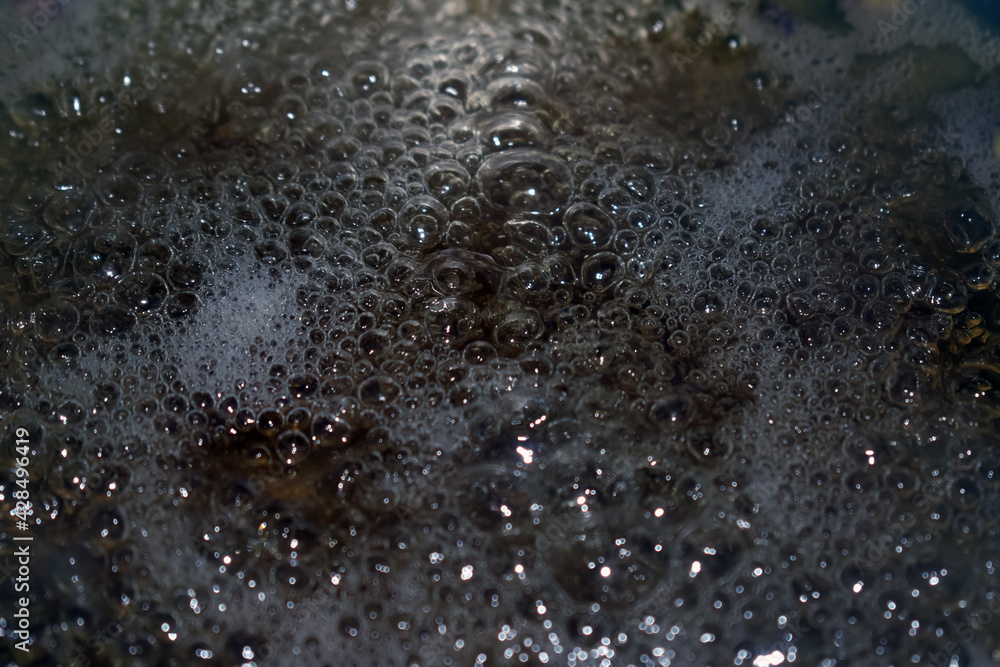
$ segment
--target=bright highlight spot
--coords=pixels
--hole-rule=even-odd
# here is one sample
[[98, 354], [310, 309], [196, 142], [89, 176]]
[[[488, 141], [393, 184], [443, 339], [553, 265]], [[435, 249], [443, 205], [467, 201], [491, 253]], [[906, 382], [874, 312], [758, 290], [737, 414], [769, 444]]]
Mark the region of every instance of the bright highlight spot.
[[785, 660], [785, 656], [780, 651], [776, 650], [767, 655], [758, 656], [753, 663], [753, 667], [769, 667], [782, 664]]

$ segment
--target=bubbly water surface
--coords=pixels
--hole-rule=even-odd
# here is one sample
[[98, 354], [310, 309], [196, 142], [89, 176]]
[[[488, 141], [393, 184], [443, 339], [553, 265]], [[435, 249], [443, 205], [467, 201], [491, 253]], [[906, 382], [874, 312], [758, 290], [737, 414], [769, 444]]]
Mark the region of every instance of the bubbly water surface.
[[[0, 595], [5, 659], [19, 665], [264, 665], [988, 665], [1000, 646], [998, 584], [1000, 241], [996, 236], [999, 41], [973, 2], [846, 2], [347, 2], [216, 0], [208, 3], [68, 2], [51, 15], [28, 1], [6, 7], [0, 88], [0, 409], [5, 467], [14, 470], [14, 429], [31, 433], [31, 652], [16, 651], [13, 583], [5, 581]], [[10, 471], [0, 501], [9, 514], [18, 488]], [[4, 524], [4, 548], [18, 531]]]

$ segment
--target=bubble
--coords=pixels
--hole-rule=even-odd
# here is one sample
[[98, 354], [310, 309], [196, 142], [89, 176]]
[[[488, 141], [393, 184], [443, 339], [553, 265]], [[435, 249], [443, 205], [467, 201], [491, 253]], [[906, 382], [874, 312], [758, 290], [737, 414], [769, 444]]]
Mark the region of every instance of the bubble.
[[951, 390], [953, 394], [959, 401], [976, 408], [992, 418], [1000, 415], [1000, 368], [988, 363], [972, 362], [964, 364], [956, 369], [950, 381]]
[[627, 193], [630, 198], [641, 202], [651, 200], [656, 190], [655, 181], [652, 174], [644, 167], [638, 166], [621, 170], [615, 177], [615, 183], [622, 190]]
[[781, 300], [777, 291], [771, 287], [768, 286], [758, 287], [753, 296], [752, 305], [754, 311], [762, 315], [769, 315], [775, 311], [780, 306]]
[[326, 243], [321, 235], [310, 230], [295, 230], [289, 234], [288, 248], [290, 253], [294, 256], [314, 259], [318, 259], [322, 257], [326, 249]]
[[601, 252], [588, 257], [582, 264], [580, 270], [580, 284], [585, 288], [598, 293], [605, 292], [624, 278], [624, 268], [619, 257], [612, 252]]
[[489, 156], [483, 162], [477, 174], [477, 180], [481, 191], [489, 203], [498, 209], [514, 215], [541, 216], [556, 213], [566, 204], [573, 188], [573, 179], [567, 163], [559, 158], [533, 149], [514, 149]]
[[992, 239], [994, 232], [993, 222], [984, 216], [982, 212], [975, 207], [953, 209], [944, 215], [944, 227], [956, 251], [963, 253], [969, 253], [976, 252]]
[[710, 290], [706, 290], [696, 294], [692, 302], [692, 305], [695, 311], [707, 317], [716, 317], [723, 314], [725, 307], [725, 300], [717, 293]]
[[801, 323], [796, 329], [799, 339], [804, 347], [811, 348], [821, 348], [827, 346], [831, 340], [831, 336], [828, 329], [818, 322], [812, 321]]
[[512, 41], [482, 54], [476, 62], [478, 73], [486, 79], [490, 80], [502, 77], [516, 76], [543, 81], [550, 75], [552, 64], [547, 50], [543, 45], [528, 41]]
[[90, 225], [95, 216], [96, 210], [94, 198], [88, 191], [74, 190], [57, 192], [46, 207], [43, 216], [46, 223], [54, 229], [73, 234], [81, 233]]
[[288, 380], [288, 387], [290, 392], [293, 397], [300, 399], [308, 397], [316, 393], [319, 382], [315, 375], [308, 373], [302, 373], [290, 376]]
[[963, 311], [967, 305], [967, 291], [957, 276], [944, 275], [937, 278], [930, 286], [927, 292], [926, 297], [928, 304], [944, 313], [954, 314]]
[[275, 445], [275, 449], [278, 459], [286, 465], [290, 466], [299, 465], [306, 460], [310, 451], [310, 441], [305, 434], [298, 431], [287, 431], [280, 436]]
[[696, 406], [689, 396], [682, 394], [676, 394], [663, 397], [653, 402], [649, 409], [649, 420], [655, 426], [662, 429], [664, 433], [680, 433], [693, 421], [697, 412]]
[[834, 226], [833, 221], [826, 217], [814, 216], [805, 221], [805, 227], [806, 232], [818, 239], [827, 239], [834, 235]]
[[581, 202], [570, 206], [564, 215], [563, 222], [568, 231], [569, 238], [577, 247], [598, 249], [606, 247], [610, 243], [615, 231], [615, 224], [609, 215], [593, 204]]
[[461, 344], [465, 342], [473, 332], [478, 323], [478, 310], [471, 300], [458, 296], [452, 296], [434, 299], [428, 304], [424, 319], [429, 334], [432, 339], [449, 345]]
[[79, 274], [101, 284], [106, 284], [120, 280], [132, 267], [136, 252], [136, 240], [131, 234], [111, 227], [102, 227], [92, 231], [74, 243], [72, 254], [73, 269]]
[[467, 363], [474, 365], [486, 365], [493, 361], [498, 357], [496, 347], [485, 341], [474, 341], [465, 347], [463, 353], [463, 357]]
[[358, 393], [362, 403], [368, 406], [375, 407], [390, 404], [398, 398], [402, 390], [399, 384], [390, 378], [382, 376], [376, 376], [366, 380], [359, 385]]
[[548, 293], [549, 285], [549, 280], [542, 266], [535, 262], [524, 262], [515, 269], [509, 279], [508, 284], [514, 293], [530, 302], [543, 302]]
[[313, 440], [321, 446], [325, 447], [346, 445], [355, 438], [356, 430], [346, 414], [320, 414], [315, 417], [312, 423], [311, 432]]
[[167, 277], [171, 284], [180, 289], [189, 289], [202, 283], [212, 268], [212, 262], [206, 255], [191, 252], [178, 255], [167, 267]]
[[136, 317], [131, 311], [119, 306], [106, 306], [95, 313], [91, 320], [91, 329], [94, 334], [105, 336], [112, 336], [126, 333], [132, 330], [136, 323]]
[[431, 197], [425, 196], [419, 196], [408, 201], [399, 214], [398, 221], [399, 227], [407, 243], [415, 247], [426, 249], [431, 248], [439, 244], [444, 234], [448, 218], [447, 210], [441, 202]]
[[118, 207], [134, 206], [140, 202], [142, 197], [142, 187], [138, 180], [128, 175], [112, 175], [101, 180], [97, 187], [97, 192], [104, 201], [111, 206]]
[[144, 272], [136, 272], [131, 274], [118, 284], [115, 289], [116, 297], [120, 303], [138, 313], [153, 311], [160, 307], [169, 294], [169, 289], [164, 279], [154, 273]]
[[479, 131], [481, 144], [488, 151], [500, 151], [519, 148], [543, 148], [548, 144], [549, 133], [543, 124], [534, 116], [526, 114], [513, 112], [503, 112], [487, 118], [481, 122]]
[[428, 189], [437, 199], [446, 204], [454, 202], [464, 195], [468, 187], [470, 179], [468, 171], [456, 161], [452, 160], [435, 161], [424, 170], [424, 181]]
[[501, 352], [507, 354], [516, 354], [531, 342], [540, 336], [545, 329], [538, 312], [532, 309], [523, 309], [514, 311], [506, 315], [493, 331], [494, 343]]
[[118, 402], [121, 396], [121, 388], [117, 383], [108, 381], [103, 381], [96, 384], [94, 388], [94, 397], [97, 403], [102, 406], [111, 406]]
[[673, 160], [669, 148], [660, 145], [652, 144], [644, 144], [633, 147], [626, 151], [623, 158], [625, 163], [630, 165], [643, 166], [652, 169], [668, 171], [672, 168]]
[[818, 304], [811, 294], [801, 291], [797, 291], [787, 295], [786, 300], [786, 304], [789, 314], [798, 319], [802, 319], [810, 317], [816, 313]]
[[[257, 242], [254, 246], [255, 253], [262, 263], [272, 265], [280, 262], [287, 258], [288, 254], [284, 244], [275, 239], [268, 239]], [[194, 266], [194, 271], [189, 274], [186, 270], [182, 269], [178, 270], [181, 283], [177, 286], [194, 286], [200, 278], [203, 272], [199, 270], [200, 264]]]
[[883, 298], [900, 309], [904, 311], [911, 301], [909, 286], [905, 276], [898, 272], [891, 272], [883, 277], [880, 289]]
[[781, 236], [781, 229], [778, 223], [768, 218], [763, 217], [755, 219], [751, 226], [752, 230], [759, 240], [764, 241], [775, 240]]
[[38, 305], [36, 312], [36, 324], [39, 333], [45, 340], [54, 341], [65, 339], [75, 331], [80, 322], [80, 313], [70, 302], [64, 299], [52, 298]]
[[439, 261], [435, 262], [432, 271], [434, 283], [438, 291], [445, 295], [461, 295], [471, 293], [478, 285], [475, 267], [457, 257], [443, 256]]
[[187, 291], [183, 291], [174, 293], [167, 297], [164, 306], [164, 311], [170, 318], [177, 319], [183, 318], [192, 312], [199, 303], [199, 297], [195, 293]]
[[987, 289], [993, 284], [997, 277], [994, 268], [985, 262], [976, 262], [965, 267], [960, 277], [969, 290], [980, 291]]

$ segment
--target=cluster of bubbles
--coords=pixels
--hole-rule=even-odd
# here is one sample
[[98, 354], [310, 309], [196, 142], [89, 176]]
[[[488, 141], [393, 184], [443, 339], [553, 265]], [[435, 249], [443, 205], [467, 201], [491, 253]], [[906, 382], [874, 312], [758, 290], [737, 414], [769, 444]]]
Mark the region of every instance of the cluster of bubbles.
[[[809, 95], [758, 60], [736, 33], [674, 67], [698, 21], [678, 9], [634, 12], [594, 2], [454, 13], [392, 3], [318, 15], [303, 3], [277, 9], [248, 3], [164, 23], [123, 68], [80, 75], [0, 109], [6, 163], [25, 167], [0, 178], [0, 307], [3, 421], [32, 432], [36, 539], [46, 544], [33, 647], [61, 662], [277, 664], [778, 664], [777, 659], [815, 664], [974, 664], [996, 645], [982, 610], [996, 616], [997, 419], [1000, 415], [1000, 249], [993, 201], [934, 137], [932, 118], [900, 109], [830, 104], [808, 125], [787, 118]], [[335, 45], [372, 24], [369, 48], [344, 50]], [[746, 10], [755, 31], [777, 30], [769, 13]], [[96, 137], [82, 157], [78, 137]]]

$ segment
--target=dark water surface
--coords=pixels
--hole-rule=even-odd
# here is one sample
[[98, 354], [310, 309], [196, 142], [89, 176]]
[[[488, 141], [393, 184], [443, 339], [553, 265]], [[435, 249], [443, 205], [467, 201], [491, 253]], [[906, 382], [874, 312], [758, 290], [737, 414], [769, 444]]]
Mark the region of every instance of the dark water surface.
[[[629, 665], [980, 666], [1000, 661], [998, 552], [1000, 374], [999, 47], [991, 4], [971, 2], [486, 2], [216, 3], [64, 3], [49, 12], [27, 0], [3, 7], [0, 79], [0, 416], [2, 432], [0, 622], [2, 660], [16, 665]], [[30, 588], [19, 588], [17, 551], [30, 536]], [[31, 621], [17, 634], [24, 595]]]

